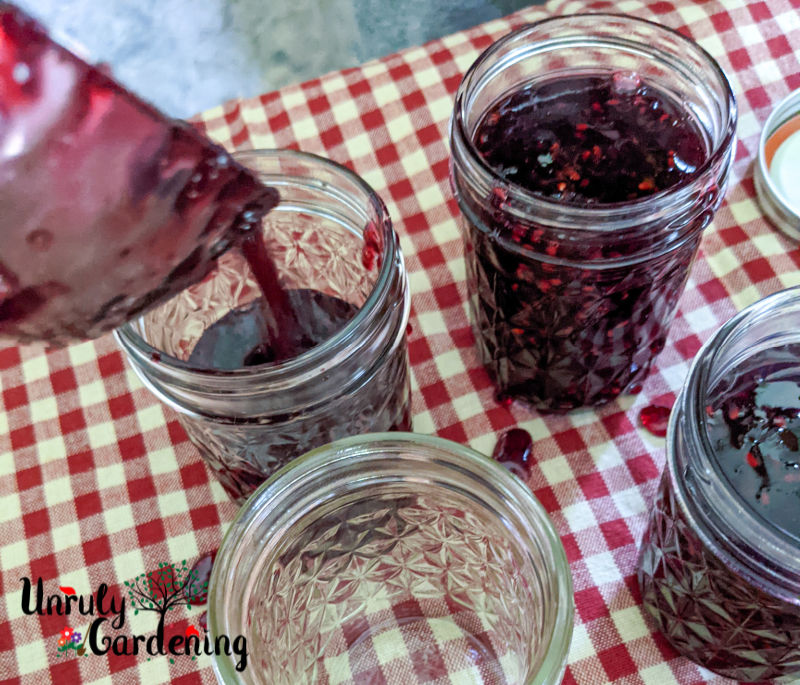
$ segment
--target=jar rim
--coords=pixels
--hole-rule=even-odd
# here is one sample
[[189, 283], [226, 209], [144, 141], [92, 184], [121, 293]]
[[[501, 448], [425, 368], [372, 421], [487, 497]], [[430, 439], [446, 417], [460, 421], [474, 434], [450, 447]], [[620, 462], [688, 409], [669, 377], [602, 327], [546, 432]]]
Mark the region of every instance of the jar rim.
[[[599, 230], [616, 230], [615, 220], [624, 223], [633, 209], [645, 210], [654, 202], [668, 197], [673, 198], [691, 194], [692, 185], [711, 171], [713, 167], [729, 147], [735, 135], [737, 112], [736, 100], [727, 76], [713, 56], [693, 40], [671, 28], [653, 21], [621, 14], [586, 12], [548, 18], [526, 24], [510, 32], [485, 49], [465, 73], [457, 90], [450, 130], [458, 133], [459, 141], [469, 152], [472, 161], [476, 163], [479, 174], [489, 186], [513, 190], [515, 196], [527, 205], [538, 206], [555, 213], [569, 212], [572, 217], [585, 219], [602, 217], [606, 220], [595, 227]], [[706, 158], [694, 173], [676, 184], [648, 196], [627, 201], [586, 206], [566, 203], [532, 191], [503, 177], [479, 153], [465, 126], [467, 94], [482, 83], [483, 79], [473, 84], [477, 72], [503, 49], [526, 35], [546, 25], [559, 24], [569, 25], [579, 19], [588, 17], [597, 22], [607, 20], [650, 27], [682, 42], [712, 68], [726, 95], [724, 102], [726, 118], [721, 122], [724, 135], [719, 136]], [[628, 44], [641, 46], [640, 42], [624, 39]], [[597, 38], [612, 38], [598, 33]]]
[[[374, 189], [362, 178], [352, 170], [337, 162], [310, 152], [290, 149], [252, 149], [235, 151], [230, 155], [237, 160], [250, 156], [259, 159], [292, 159], [320, 167], [355, 185], [364, 195], [367, 205], [374, 210], [381, 223], [384, 251], [375, 283], [364, 303], [346, 324], [331, 337], [300, 354], [284, 361], [233, 369], [221, 369], [197, 366], [150, 345], [135, 329], [134, 322], [142, 320], [142, 316], [114, 330], [114, 335], [120, 345], [140, 364], [147, 366], [157, 364], [160, 373], [168, 377], [196, 383], [213, 383], [234, 388], [243, 380], [261, 382], [265, 385], [278, 385], [284, 380], [308, 374], [342, 348], [348, 353], [358, 330], [367, 325], [385, 293], [391, 286], [395, 264], [402, 256], [386, 205]], [[410, 310], [410, 300], [407, 291], [405, 298], [406, 319]], [[256, 176], [263, 177], [265, 173], [255, 168]]]
[[[694, 359], [680, 395], [670, 418], [667, 441], [667, 465], [673, 480], [676, 499], [693, 522], [702, 524], [702, 529], [697, 531], [708, 545], [710, 531], [721, 533], [732, 544], [731, 553], [758, 573], [761, 579], [788, 592], [788, 601], [800, 602], [800, 558], [797, 554], [797, 538], [771, 524], [757, 515], [717, 468], [712, 445], [705, 427], [706, 413], [705, 400], [715, 363], [744, 325], [771, 316], [777, 307], [794, 306], [800, 309], [800, 285], [772, 294], [750, 305], [728, 320], [703, 346]], [[676, 442], [681, 431], [689, 445], [689, 454], [698, 455], [693, 464], [678, 464], [678, 452]], [[752, 549], [752, 540], [759, 540], [758, 555], [764, 559], [752, 559], [746, 551]], [[691, 478], [695, 493], [688, 493], [687, 477]], [[788, 542], [794, 550], [793, 554], [785, 549]], [[705, 501], [699, 502], [696, 495]]]
[[[468, 447], [439, 437], [405, 432], [386, 432], [359, 435], [341, 439], [310, 451], [289, 463], [274, 474], [249, 497], [228, 529], [220, 546], [209, 583], [208, 624], [211, 635], [227, 633], [225, 590], [230, 587], [230, 572], [241, 567], [240, 554], [248, 536], [259, 526], [270, 531], [273, 536], [286, 536], [299, 519], [308, 516], [313, 507], [336, 498], [335, 489], [350, 474], [358, 474], [359, 487], [371, 486], [373, 494], [378, 485], [401, 481], [403, 477], [398, 465], [414, 466], [414, 481], [441, 485], [447, 474], [470, 477], [510, 503], [515, 514], [543, 534], [538, 541], [545, 546], [553, 566], [546, 567], [555, 585], [557, 603], [552, 635], [536, 672], [524, 685], [554, 685], [559, 682], [564, 670], [573, 630], [574, 603], [571, 573], [562, 542], [547, 512], [524, 482], [493, 460]], [[232, 664], [219, 658], [212, 659], [215, 672], [220, 682], [238, 683]], [[375, 475], [374, 482], [369, 482], [370, 467]], [[305, 488], [299, 497], [298, 488]], [[430, 480], [425, 480], [427, 468]]]

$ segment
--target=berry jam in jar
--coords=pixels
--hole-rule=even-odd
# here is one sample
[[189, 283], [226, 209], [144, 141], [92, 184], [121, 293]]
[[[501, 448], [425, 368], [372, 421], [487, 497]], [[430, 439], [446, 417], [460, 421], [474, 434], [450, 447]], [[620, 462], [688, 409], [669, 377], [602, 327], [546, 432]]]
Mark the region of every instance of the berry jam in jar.
[[667, 440], [667, 463], [640, 552], [638, 575], [645, 609], [670, 643], [681, 653], [701, 665], [728, 678], [748, 682], [800, 676], [800, 397], [800, 289], [794, 288], [769, 296], [732, 318], [699, 352], [671, 418]]
[[[343, 167], [313, 155], [290, 151], [253, 151], [234, 154], [235, 160], [258, 174], [260, 180], [279, 191], [281, 202], [263, 219], [263, 232], [258, 241], [220, 256], [216, 272], [167, 303], [117, 330], [117, 336], [138, 376], [158, 397], [178, 411], [178, 419], [232, 499], [241, 501], [277, 469], [308, 450], [346, 436], [375, 431], [411, 429], [406, 333], [410, 304], [407, 278], [398, 240], [383, 202], [359, 177]], [[295, 319], [291, 327], [280, 321], [289, 311]]]
[[639, 384], [662, 348], [701, 237], [724, 193], [736, 123], [735, 101], [726, 78], [714, 60], [693, 42], [655, 23], [612, 15], [575, 15], [543, 21], [521, 28], [492, 45], [467, 72], [458, 91], [451, 127], [451, 181], [461, 211], [471, 308], [480, 355], [503, 397], [520, 398], [542, 411], [562, 411], [606, 402]]

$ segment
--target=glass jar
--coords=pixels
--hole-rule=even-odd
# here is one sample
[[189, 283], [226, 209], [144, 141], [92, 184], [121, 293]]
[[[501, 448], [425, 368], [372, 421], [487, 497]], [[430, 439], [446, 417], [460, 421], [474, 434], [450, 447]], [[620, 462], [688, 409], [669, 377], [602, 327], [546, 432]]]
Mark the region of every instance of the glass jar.
[[[344, 167], [314, 155], [291, 151], [254, 151], [235, 154], [236, 161], [255, 171], [263, 182], [281, 192], [279, 205], [262, 220], [264, 241], [278, 271], [279, 281], [291, 293], [319, 293], [328, 302], [331, 296], [358, 310], [336, 333], [308, 351], [287, 361], [228, 369], [202, 366], [191, 356], [203, 334], [233, 310], [240, 311], [260, 299], [260, 292], [241, 253], [232, 250], [219, 258], [216, 272], [159, 308], [118, 329], [117, 337], [137, 375], [152, 392], [178, 412], [178, 419], [212, 471], [234, 500], [241, 501], [278, 468], [307, 450], [345, 436], [375, 430], [410, 430], [410, 399], [406, 331], [410, 305], [407, 277], [399, 244], [384, 203], [364, 181]], [[319, 311], [314, 304], [298, 314], [301, 320]]]
[[[163, 302], [211, 272], [220, 245], [237, 239], [253, 214], [262, 215], [277, 202], [277, 193], [258, 184], [250, 173], [188, 123], [166, 117], [113, 79], [107, 67], [91, 65], [54, 41], [37, 21], [7, 2], [0, 2], [0, 229], [0, 341], [23, 343], [41, 341], [57, 346], [99, 336], [140, 315], [147, 308]], [[43, 3], [25, 3], [39, 15]]]
[[[640, 551], [638, 574], [645, 609], [665, 637], [683, 655], [721, 675], [740, 681], [759, 681], [800, 675], [800, 462], [795, 432], [800, 424], [800, 289], [795, 288], [770, 295], [728, 321], [698, 353], [671, 417], [667, 437], [667, 463]], [[769, 397], [778, 391], [777, 404]]]
[[[624, 16], [589, 14], [549, 19], [517, 29], [488, 48], [467, 71], [458, 90], [451, 125], [451, 183], [461, 211], [471, 309], [480, 356], [497, 385], [501, 398], [521, 398], [542, 411], [558, 411], [604, 403], [624, 392], [634, 392], [663, 346], [701, 237], [724, 193], [735, 133], [736, 109], [731, 87], [718, 64], [699, 46], [676, 32], [653, 23]], [[573, 78], [603, 78], [621, 91], [645, 86], [666, 95], [703, 141], [705, 160], [681, 182], [638, 199], [607, 203], [575, 204], [529, 190], [505, 178], [519, 169], [498, 171], [479, 153], [475, 136], [487, 113], [509, 96], [541, 83]], [[591, 105], [605, 112], [620, 103], [611, 98]], [[599, 176], [610, 158], [597, 146]], [[549, 152], [530, 165], [552, 163]], [[577, 136], [582, 136], [587, 123], [576, 124]], [[640, 144], [624, 139], [619, 144]], [[549, 149], [558, 150], [558, 139]]]
[[219, 551], [209, 584], [208, 626], [211, 636], [245, 637], [249, 656], [243, 671], [237, 654], [215, 656], [213, 665], [220, 683], [299, 685], [328, 682], [378, 682], [394, 685], [427, 683], [540, 685], [561, 683], [573, 627], [572, 583], [564, 549], [547, 515], [525, 484], [498, 464], [468, 448], [439, 438], [406, 433], [385, 433], [348, 438], [316, 450], [283, 469], [249, 499], [230, 528]]

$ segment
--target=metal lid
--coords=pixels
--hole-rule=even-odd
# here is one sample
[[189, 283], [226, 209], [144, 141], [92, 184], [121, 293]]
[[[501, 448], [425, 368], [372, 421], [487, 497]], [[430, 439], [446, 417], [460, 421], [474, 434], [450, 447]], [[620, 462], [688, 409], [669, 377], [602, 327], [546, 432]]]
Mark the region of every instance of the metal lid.
[[767, 217], [781, 230], [793, 239], [800, 241], [800, 88], [778, 104], [766, 121], [759, 143], [759, 150], [754, 172], [755, 189], [762, 208]]

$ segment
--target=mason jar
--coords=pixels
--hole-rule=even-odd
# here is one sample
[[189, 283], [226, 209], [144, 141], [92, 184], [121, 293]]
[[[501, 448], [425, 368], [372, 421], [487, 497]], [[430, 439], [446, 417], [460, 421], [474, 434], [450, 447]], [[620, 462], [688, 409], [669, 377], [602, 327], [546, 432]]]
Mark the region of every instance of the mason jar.
[[725, 677], [747, 682], [800, 676], [800, 455], [797, 436], [800, 420], [800, 289], [794, 288], [771, 295], [744, 310], [724, 325], [698, 353], [671, 416], [667, 436], [667, 462], [640, 550], [638, 577], [645, 609], [667, 640], [684, 656]]
[[208, 628], [211, 637], [244, 638], [249, 654], [245, 669], [237, 653], [215, 655], [213, 665], [220, 684], [302, 685], [320, 683], [382, 683], [400, 685], [447, 682], [456, 685], [555, 685], [562, 680], [573, 627], [573, 598], [570, 572], [562, 544], [544, 509], [522, 481], [491, 460], [466, 447], [440, 438], [406, 433], [384, 433], [347, 438], [309, 453], [280, 471], [251, 496], [228, 531], [217, 556], [209, 586]]
[[[631, 17], [600, 14], [579, 14], [549, 19], [521, 27], [490, 46], [467, 71], [458, 89], [450, 127], [452, 187], [461, 212], [471, 310], [480, 357], [494, 380], [501, 400], [521, 399], [539, 410], [557, 412], [606, 402], [625, 392], [636, 392], [666, 340], [670, 324], [705, 227], [709, 224], [725, 190], [735, 135], [736, 106], [728, 80], [715, 60], [694, 42], [664, 26]], [[545, 118], [580, 116], [570, 84], [587, 88], [586, 117], [567, 130], [526, 132], [522, 111], [529, 93], [537, 96]], [[678, 180], [658, 186], [642, 169], [623, 167], [620, 158], [646, 147], [643, 165], [657, 155], [664, 177]], [[697, 161], [689, 164], [679, 158], [682, 135], [672, 135], [677, 150], [660, 148], [669, 137], [669, 124], [693, 132]], [[628, 127], [609, 131], [592, 122], [620, 121], [623, 115], [646, 126], [666, 128], [644, 140], [629, 136]], [[517, 160], [519, 140], [541, 148], [541, 154], [524, 157], [522, 164], [499, 166], [489, 161], [491, 152]], [[576, 159], [556, 161], [566, 138], [588, 144]], [[618, 194], [617, 179], [623, 177], [635, 192]], [[541, 188], [528, 187], [534, 178]]]
[[406, 330], [410, 305], [407, 277], [399, 244], [384, 203], [364, 181], [345, 167], [311, 154], [284, 150], [235, 153], [236, 160], [257, 173], [264, 184], [280, 191], [280, 202], [262, 221], [264, 243], [276, 267], [279, 282], [294, 301], [302, 303], [297, 316], [309, 329], [331, 312], [349, 312], [349, 319], [326, 339], [298, 356], [277, 362], [229, 366], [233, 353], [227, 340], [216, 344], [213, 365], [197, 354], [230, 318], [245, 313], [236, 323], [237, 336], [258, 335], [257, 324], [245, 316], [261, 303], [261, 293], [241, 252], [232, 249], [219, 258], [217, 270], [204, 281], [117, 331], [117, 338], [139, 378], [158, 398], [177, 412], [178, 420], [230, 497], [240, 502], [273, 472], [307, 450], [342, 437], [372, 431], [411, 429]]

